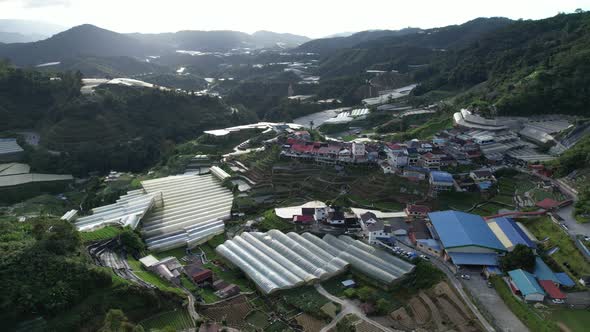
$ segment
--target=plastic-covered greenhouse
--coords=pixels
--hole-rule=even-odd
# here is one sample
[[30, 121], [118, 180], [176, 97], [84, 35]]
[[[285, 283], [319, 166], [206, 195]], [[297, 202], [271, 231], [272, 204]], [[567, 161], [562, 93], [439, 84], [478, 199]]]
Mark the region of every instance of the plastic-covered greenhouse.
[[271, 293], [278, 290], [291, 288], [329, 278], [346, 270], [350, 266], [367, 275], [382, 282], [389, 284], [414, 269], [413, 265], [363, 243], [346, 236], [335, 237], [327, 234], [323, 239], [309, 233], [299, 234], [293, 232], [285, 234], [277, 230], [272, 230], [266, 233], [251, 232], [242, 234], [216, 247], [217, 252], [241, 269], [248, 275], [264, 293]]

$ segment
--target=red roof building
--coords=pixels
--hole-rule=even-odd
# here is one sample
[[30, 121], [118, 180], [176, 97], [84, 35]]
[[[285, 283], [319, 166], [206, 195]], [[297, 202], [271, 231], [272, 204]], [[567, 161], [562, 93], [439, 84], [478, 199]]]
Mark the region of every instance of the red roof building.
[[430, 212], [430, 208], [428, 206], [420, 205], [409, 204], [408, 206], [407, 204], [405, 211], [409, 218], [410, 217], [426, 217], [429, 212]]
[[213, 274], [211, 270], [205, 269], [200, 266], [197, 264], [193, 263], [193, 264], [186, 265], [184, 268], [185, 272], [189, 278], [191, 278], [195, 283], [199, 284], [207, 282], [212, 282], [213, 276]]
[[306, 214], [304, 215], [297, 215], [293, 216], [293, 221], [294, 223], [307, 224], [313, 223], [314, 221], [315, 220], [313, 215], [310, 215]]
[[554, 281], [548, 280], [540, 280], [539, 283], [541, 286], [549, 296], [550, 298], [555, 299], [566, 299], [567, 296], [552, 282]]
[[562, 203], [549, 198], [546, 198], [541, 201], [537, 202], [536, 205], [537, 206], [546, 210], [552, 210], [559, 207], [561, 204]]

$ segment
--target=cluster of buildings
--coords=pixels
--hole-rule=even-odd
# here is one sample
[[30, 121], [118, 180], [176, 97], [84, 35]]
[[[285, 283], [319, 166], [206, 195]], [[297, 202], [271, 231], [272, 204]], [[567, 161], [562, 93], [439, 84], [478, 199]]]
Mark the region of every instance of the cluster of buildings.
[[335, 141], [317, 142], [309, 140], [309, 133], [306, 131], [295, 132], [294, 137], [288, 138], [286, 142], [282, 147], [281, 156], [296, 159], [304, 159], [326, 164], [367, 164], [376, 163], [379, 157], [379, 148], [375, 145], [352, 142], [353, 143]]
[[[455, 267], [459, 268], [463, 266], [474, 267], [481, 267], [485, 275], [503, 274], [498, 265], [500, 257], [513, 250], [518, 245], [525, 245], [536, 253], [538, 240], [532, 235], [524, 225], [506, 217], [496, 217], [485, 219], [477, 215], [456, 211], [440, 211], [428, 213], [429, 227], [433, 238], [417, 240], [417, 247], [430, 255], [439, 256], [453, 263]], [[536, 256], [534, 271], [528, 272], [520, 269], [507, 272], [509, 277], [507, 280], [513, 292], [528, 301], [542, 301], [546, 296], [554, 300], [563, 300], [567, 296], [559, 289], [572, 287], [576, 285], [566, 273], [554, 273], [541, 257]]]
[[198, 261], [193, 261], [188, 264], [183, 266], [176, 257], [170, 256], [162, 259], [158, 259], [151, 254], [140, 259], [140, 262], [144, 268], [156, 274], [162, 278], [177, 285], [181, 285], [181, 277], [183, 274], [192, 282], [199, 287], [209, 287], [213, 289], [218, 297], [222, 299], [236, 295], [240, 293], [240, 289], [237, 285], [228, 283], [220, 279], [215, 280], [215, 276], [211, 270], [206, 268]]
[[[468, 142], [478, 144], [482, 154], [489, 162], [498, 162], [505, 160], [526, 164], [551, 160], [571, 146], [567, 136], [564, 140], [558, 139], [559, 134], [573, 126], [567, 118], [554, 116], [532, 117], [523, 118], [517, 117], [505, 117], [485, 118], [465, 109], [463, 109], [452, 116], [457, 129], [443, 132], [442, 135], [458, 142]], [[548, 148], [548, 153], [539, 151], [539, 147]]]

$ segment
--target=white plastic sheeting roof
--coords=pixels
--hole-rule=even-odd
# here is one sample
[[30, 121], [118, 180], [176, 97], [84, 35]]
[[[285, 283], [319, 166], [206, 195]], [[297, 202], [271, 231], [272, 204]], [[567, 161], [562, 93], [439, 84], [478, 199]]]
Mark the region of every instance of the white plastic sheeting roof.
[[277, 230], [272, 230], [266, 233], [244, 233], [218, 246], [216, 251], [244, 271], [264, 293], [268, 294], [279, 290], [291, 288], [329, 278], [346, 270], [349, 265], [373, 278], [385, 283], [390, 283], [412, 270], [414, 266], [393, 256], [346, 236], [335, 237], [327, 234], [323, 239], [309, 233], [299, 234], [293, 232], [285, 234]]
[[118, 199], [116, 203], [92, 209], [92, 215], [80, 217], [76, 219], [75, 225], [79, 231], [92, 231], [110, 225], [115, 225], [124, 227], [129, 226], [135, 230], [139, 222], [155, 203], [162, 198], [159, 192], [147, 194], [141, 189], [129, 192]]
[[220, 181], [210, 174], [205, 175], [188, 174], [143, 181], [142, 185], [148, 193], [157, 192], [162, 192], [163, 206], [155, 209], [143, 222], [142, 232], [150, 250], [165, 250], [186, 245], [192, 246], [207, 240], [214, 235], [223, 233], [224, 227], [222, 221], [231, 218], [231, 209], [233, 202], [233, 195], [230, 190], [222, 186]]
[[311, 201], [299, 206], [295, 206], [279, 208], [275, 208], [275, 214], [279, 217], [285, 219], [292, 219], [296, 215], [302, 215], [302, 208], [325, 208], [328, 206], [324, 202], [318, 201]]

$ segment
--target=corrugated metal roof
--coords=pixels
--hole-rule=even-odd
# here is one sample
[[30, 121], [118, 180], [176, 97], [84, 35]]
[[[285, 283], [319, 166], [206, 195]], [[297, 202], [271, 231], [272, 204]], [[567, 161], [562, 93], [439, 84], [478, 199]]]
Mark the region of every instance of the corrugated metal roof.
[[559, 273], [555, 273], [555, 275], [561, 285], [567, 287], [571, 287], [575, 286], [575, 282], [564, 272], [557, 272]]
[[545, 293], [533, 275], [521, 269], [516, 269], [518, 270], [514, 270], [507, 272], [515, 285], [524, 297], [530, 294], [541, 294], [545, 295]]
[[465, 265], [490, 266], [494, 266], [498, 265], [497, 256], [495, 253], [470, 253], [452, 252], [448, 252], [448, 254], [455, 265]]
[[18, 153], [24, 151], [18, 144], [16, 139], [14, 138], [0, 138], [0, 154]]
[[431, 171], [430, 174], [431, 178], [436, 182], [447, 182], [451, 183], [453, 182], [453, 178], [451, 174], [446, 172], [438, 171]]
[[538, 280], [549, 280], [555, 283], [559, 283], [559, 281], [552, 270], [547, 265], [539, 256], [535, 256], [535, 264], [534, 273]]
[[548, 280], [540, 280], [539, 283], [540, 285], [547, 293], [552, 299], [566, 299], [567, 296], [562, 292], [559, 289], [552, 281]]
[[445, 211], [432, 212], [428, 214], [431, 221], [444, 247], [448, 248], [468, 246], [478, 246], [498, 250], [505, 251], [505, 247], [500, 242], [488, 226], [484, 219], [480, 216], [462, 212], [449, 210]]
[[522, 230], [514, 221], [513, 219], [504, 217], [498, 217], [491, 219], [487, 220], [488, 225], [492, 231], [496, 236], [500, 242], [504, 245], [507, 250], [511, 250], [515, 246], [518, 244], [522, 244], [527, 246], [531, 248], [536, 248], [536, 246], [532, 240]]

